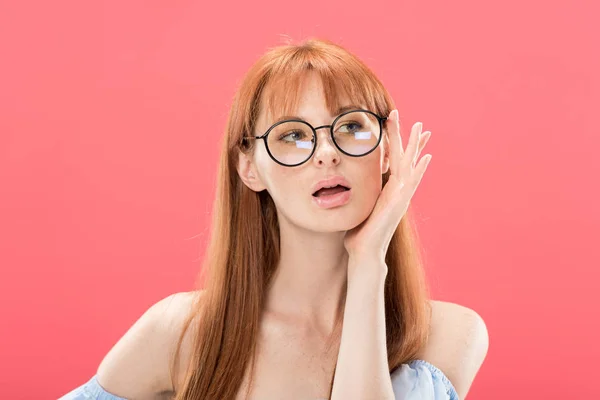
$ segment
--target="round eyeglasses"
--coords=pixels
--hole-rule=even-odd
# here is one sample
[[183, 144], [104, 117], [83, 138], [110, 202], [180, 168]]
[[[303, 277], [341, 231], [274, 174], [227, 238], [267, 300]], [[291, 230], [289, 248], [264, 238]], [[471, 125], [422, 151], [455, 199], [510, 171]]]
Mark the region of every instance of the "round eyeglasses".
[[336, 117], [332, 124], [314, 127], [304, 120], [296, 119], [286, 120], [275, 123], [262, 136], [248, 137], [243, 137], [242, 140], [263, 139], [268, 153], [275, 162], [283, 166], [292, 167], [303, 164], [311, 158], [315, 151], [317, 144], [317, 129], [330, 128], [331, 137], [336, 147], [344, 154], [354, 157], [364, 156], [375, 150], [381, 141], [383, 124], [387, 117], [382, 117], [368, 110], [359, 109], [345, 112]]

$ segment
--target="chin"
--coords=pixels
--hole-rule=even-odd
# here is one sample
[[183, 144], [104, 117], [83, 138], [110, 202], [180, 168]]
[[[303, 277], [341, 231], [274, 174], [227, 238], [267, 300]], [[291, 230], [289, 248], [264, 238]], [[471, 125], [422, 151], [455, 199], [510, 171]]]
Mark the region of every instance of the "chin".
[[327, 214], [323, 215], [317, 215], [313, 214], [309, 219], [314, 222], [309, 229], [318, 232], [328, 233], [348, 231], [356, 227], [366, 220], [370, 213], [370, 210], [365, 210], [360, 213], [350, 207], [344, 206], [337, 208], [329, 209]]

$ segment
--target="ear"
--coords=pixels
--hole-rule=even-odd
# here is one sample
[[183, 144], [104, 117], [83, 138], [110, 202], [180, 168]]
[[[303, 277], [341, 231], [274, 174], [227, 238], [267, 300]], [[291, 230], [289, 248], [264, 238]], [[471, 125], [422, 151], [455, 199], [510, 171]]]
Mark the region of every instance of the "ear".
[[382, 174], [384, 174], [388, 172], [390, 165], [390, 144], [388, 135], [387, 131], [386, 131], [383, 138], [382, 137], [384, 144], [384, 152], [382, 166]]
[[256, 167], [251, 156], [238, 150], [238, 160], [237, 171], [240, 177], [246, 186], [255, 192], [259, 192], [266, 189], [266, 188], [256, 171]]

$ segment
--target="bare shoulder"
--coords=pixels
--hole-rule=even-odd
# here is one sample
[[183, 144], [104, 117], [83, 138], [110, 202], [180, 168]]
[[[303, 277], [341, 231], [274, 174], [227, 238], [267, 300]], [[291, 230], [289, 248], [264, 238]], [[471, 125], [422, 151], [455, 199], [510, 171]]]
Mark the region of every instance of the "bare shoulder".
[[[98, 381], [105, 390], [120, 397], [129, 398], [166, 399], [173, 391], [170, 370], [170, 364], [185, 321], [194, 302], [203, 292], [191, 291], [172, 294], [158, 301], [148, 308], [111, 349], [102, 360], [97, 371]], [[187, 361], [184, 357], [178, 365], [183, 365]]]
[[444, 324], [451, 323], [463, 325], [466, 324], [470, 324], [485, 325], [483, 318], [473, 309], [455, 303], [437, 300], [431, 300], [430, 303], [432, 307], [432, 324]]
[[431, 300], [432, 314], [429, 339], [420, 357], [439, 368], [449, 379], [457, 391], [460, 399], [464, 399], [487, 354], [489, 343], [488, 333], [486, 324], [482, 317], [474, 310], [458, 304], [450, 302]]

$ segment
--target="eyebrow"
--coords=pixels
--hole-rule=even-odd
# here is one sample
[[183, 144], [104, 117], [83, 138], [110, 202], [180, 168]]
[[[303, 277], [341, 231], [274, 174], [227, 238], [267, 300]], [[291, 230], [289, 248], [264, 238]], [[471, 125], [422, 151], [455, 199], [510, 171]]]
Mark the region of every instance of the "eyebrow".
[[[364, 109], [363, 107], [354, 104], [350, 104], [350, 105], [343, 106], [337, 109], [335, 113], [336, 116], [346, 111]], [[298, 116], [294, 116], [286, 115], [287, 116], [282, 116], [273, 121], [271, 125], [272, 125], [279, 122], [284, 120], [295, 119], [302, 119], [300, 120], [306, 121], [306, 119]]]

